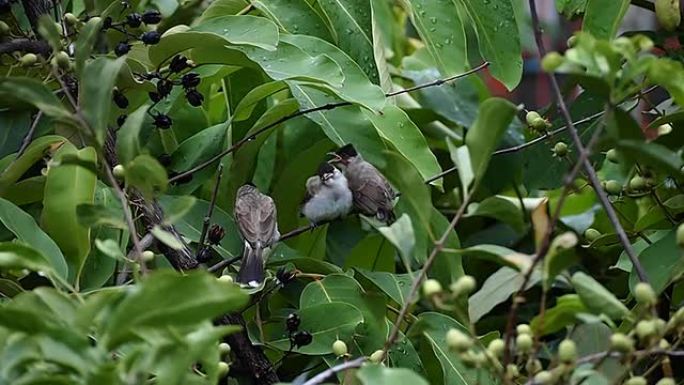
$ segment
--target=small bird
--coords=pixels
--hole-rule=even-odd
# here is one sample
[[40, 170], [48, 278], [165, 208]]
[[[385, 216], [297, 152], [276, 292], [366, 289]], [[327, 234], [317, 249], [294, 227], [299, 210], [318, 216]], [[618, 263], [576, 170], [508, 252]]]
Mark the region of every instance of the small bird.
[[342, 172], [327, 162], [325, 162], [319, 167], [318, 174], [309, 178], [306, 183], [307, 192], [301, 212], [311, 223], [316, 224], [342, 217], [349, 213], [353, 205], [352, 200], [352, 194], [348, 186], [347, 180]]
[[396, 194], [387, 180], [373, 165], [363, 159], [357, 152], [352, 144], [347, 144], [332, 154], [334, 157], [330, 162], [341, 166], [348, 181], [349, 187], [352, 192], [354, 208], [363, 215], [374, 217], [383, 222], [389, 224], [393, 222], [395, 218], [393, 210], [393, 201], [396, 196]]
[[234, 215], [237, 225], [244, 242], [242, 261], [236, 281], [256, 288], [264, 280], [264, 250], [277, 242], [280, 236], [277, 224], [277, 212], [275, 204], [272, 198], [262, 193], [254, 186], [249, 183], [238, 188], [234, 211]]

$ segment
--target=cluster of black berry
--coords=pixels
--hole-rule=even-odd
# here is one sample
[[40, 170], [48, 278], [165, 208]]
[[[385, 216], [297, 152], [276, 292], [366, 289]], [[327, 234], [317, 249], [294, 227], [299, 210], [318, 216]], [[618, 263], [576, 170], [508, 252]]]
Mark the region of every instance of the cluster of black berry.
[[[209, 245], [218, 245], [224, 237], [225, 233], [224, 228], [219, 225], [215, 224], [209, 228], [207, 234], [207, 238]], [[199, 263], [206, 263], [211, 259], [212, 255], [210, 247], [204, 246], [198, 253], [196, 258]]]
[[161, 35], [158, 31], [154, 30], [145, 32], [138, 36], [130, 32], [128, 28], [136, 29], [143, 24], [148, 25], [155, 25], [161, 22], [162, 17], [159, 11], [155, 10], [148, 10], [143, 13], [131, 13], [126, 16], [125, 20], [118, 22], [114, 22], [111, 17], [107, 17], [103, 22], [102, 30], [115, 30], [125, 35], [125, 39], [116, 44], [114, 51], [117, 57], [123, 56], [129, 52], [131, 47], [130, 40], [139, 40], [148, 45], [152, 45], [156, 44], [160, 41]]
[[291, 346], [290, 350], [295, 347], [299, 348], [307, 345], [311, 344], [313, 337], [309, 332], [303, 330], [301, 331], [298, 330], [301, 323], [300, 317], [296, 313], [292, 313], [287, 316], [286, 322], [286, 327], [289, 333], [290, 346]]

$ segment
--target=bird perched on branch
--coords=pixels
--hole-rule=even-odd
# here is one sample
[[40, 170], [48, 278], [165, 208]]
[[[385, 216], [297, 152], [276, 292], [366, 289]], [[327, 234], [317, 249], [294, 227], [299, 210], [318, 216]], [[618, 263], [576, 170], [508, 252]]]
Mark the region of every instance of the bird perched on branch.
[[248, 184], [238, 188], [234, 211], [234, 216], [240, 233], [244, 241], [242, 262], [237, 278], [237, 282], [256, 287], [264, 280], [264, 250], [277, 242], [280, 236], [277, 224], [277, 212], [275, 204], [272, 198], [260, 192], [255, 186]]
[[307, 192], [301, 212], [311, 223], [316, 224], [342, 217], [349, 213], [352, 207], [352, 194], [348, 186], [347, 180], [342, 172], [325, 161], [320, 167], [317, 175], [310, 177], [306, 183]]
[[362, 214], [367, 216], [374, 217], [383, 222], [389, 224], [395, 220], [395, 216], [393, 211], [394, 199], [397, 196], [386, 178], [371, 164], [363, 159], [357, 152], [352, 144], [347, 144], [331, 154], [335, 157], [329, 162], [341, 166], [348, 182], [350, 190], [352, 191], [354, 208]]

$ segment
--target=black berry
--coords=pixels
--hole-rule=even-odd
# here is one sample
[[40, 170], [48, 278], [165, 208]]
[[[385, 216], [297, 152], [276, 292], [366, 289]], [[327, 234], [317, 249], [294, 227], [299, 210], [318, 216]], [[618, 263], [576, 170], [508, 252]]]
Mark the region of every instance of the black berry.
[[182, 86], [186, 89], [193, 88], [199, 85], [201, 80], [198, 74], [196, 73], [189, 73], [182, 76], [181, 81]]
[[123, 56], [129, 52], [131, 48], [130, 44], [124, 41], [122, 41], [117, 44], [114, 50], [115, 53], [117, 57]]
[[113, 20], [112, 19], [111, 17], [106, 17], [103, 21], [102, 29], [104, 30], [109, 29], [112, 25]]
[[164, 154], [166, 153], [159, 155], [158, 160], [161, 165], [165, 167], [168, 167], [171, 163], [171, 156], [168, 154]]
[[152, 45], [156, 44], [160, 41], [160, 37], [161, 37], [160, 33], [156, 31], [150, 31], [142, 34], [140, 39], [144, 44], [148, 45]]
[[290, 313], [292, 314], [289, 314], [286, 320], [286, 324], [287, 330], [291, 333], [292, 333], [296, 332], [301, 322], [301, 320], [299, 316], [295, 313]]
[[148, 10], [143, 13], [141, 18], [144, 23], [152, 25], [157, 24], [161, 21], [162, 17], [159, 11], [155, 10]]
[[312, 336], [309, 332], [305, 331], [298, 331], [292, 335], [292, 340], [293, 344], [297, 347], [302, 347], [308, 345], [312, 342]]
[[225, 234], [225, 230], [220, 226], [215, 224], [211, 226], [208, 232], [208, 239], [210, 244], [214, 245], [218, 245], [223, 238]]
[[187, 91], [185, 95], [187, 100], [189, 104], [195, 107], [198, 107], [202, 105], [204, 99], [203, 95], [199, 92], [193, 89]]
[[154, 117], [154, 121], [153, 124], [157, 127], [161, 129], [167, 129], [171, 127], [172, 123], [172, 119], [167, 115], [160, 113]]
[[211, 258], [211, 252], [209, 248], [206, 247], [201, 249], [196, 258], [198, 262], [203, 263], [208, 262]]
[[128, 116], [124, 114], [117, 116], [117, 125], [120, 127], [124, 124], [127, 117]]
[[150, 92], [148, 93], [150, 100], [151, 100], [156, 103], [160, 101], [162, 99], [160, 95], [156, 92]]
[[157, 87], [157, 92], [161, 98], [168, 96], [171, 92], [173, 88], [173, 82], [167, 79], [161, 79], [157, 82], [156, 89]]
[[295, 271], [288, 270], [283, 266], [278, 269], [276, 273], [276, 277], [280, 283], [284, 286], [291, 282], [292, 281], [296, 278], [296, 274]]
[[140, 26], [142, 22], [142, 16], [138, 13], [132, 13], [128, 15], [127, 14], [126, 21], [127, 25], [133, 28], [136, 28]]
[[118, 90], [114, 90], [113, 95], [113, 99], [115, 103], [119, 108], [124, 109], [128, 107], [129, 103], [128, 99]]
[[175, 73], [180, 72], [189, 67], [188, 59], [185, 57], [181, 55], [177, 55], [172, 58], [172, 59], [169, 66], [170, 71]]

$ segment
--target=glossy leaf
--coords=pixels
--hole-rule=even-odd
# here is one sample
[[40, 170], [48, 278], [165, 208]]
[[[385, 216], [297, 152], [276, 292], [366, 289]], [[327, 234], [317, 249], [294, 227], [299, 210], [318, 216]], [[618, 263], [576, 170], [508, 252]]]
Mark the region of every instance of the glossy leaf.
[[142, 154], [133, 159], [126, 167], [125, 176], [127, 184], [138, 189], [147, 197], [152, 197], [163, 193], [167, 190], [168, 178], [165, 170], [156, 159], [146, 154]]
[[356, 374], [362, 385], [428, 385], [427, 381], [411, 370], [404, 368], [388, 368], [382, 365], [364, 365]]
[[572, 277], [572, 283], [577, 293], [585, 306], [594, 313], [600, 314], [602, 313], [614, 319], [619, 319], [625, 317], [629, 312], [626, 306], [616, 298], [614, 294], [604, 287], [597, 281], [593, 278], [585, 273], [581, 272], [577, 272]]
[[323, 20], [315, 8], [315, 3], [311, 3], [306, 0], [272, 0], [264, 1], [258, 0], [251, 3], [269, 18], [275, 22], [281, 29], [291, 34], [296, 34], [314, 36], [328, 41], [332, 40], [331, 33]]
[[390, 243], [394, 245], [405, 260], [410, 260], [415, 246], [415, 237], [410, 217], [406, 214], [402, 214], [396, 221], [389, 226], [377, 228], [378, 230]]
[[583, 30], [589, 32], [595, 37], [601, 39], [610, 39], [614, 37], [618, 30], [630, 4], [630, 0], [617, 0], [606, 3], [600, 0], [587, 0], [586, 8], [582, 26]]
[[200, 17], [200, 21], [205, 20], [212, 18], [217, 17], [228, 15], [235, 15], [249, 5], [246, 0], [218, 0], [211, 3], [204, 11]]
[[530, 324], [535, 333], [541, 336], [554, 333], [564, 329], [566, 327], [575, 323], [577, 319], [577, 314], [589, 312], [584, 305], [578, 295], [573, 294], [569, 294], [557, 298], [556, 305], [548, 309], [545, 314], [543, 319], [539, 316], [534, 317]]
[[0, 266], [4, 269], [27, 269], [40, 272], [52, 272], [53, 269], [48, 260], [39, 252], [27, 245], [24, 245], [20, 243], [6, 242], [2, 242], [0, 245]]
[[117, 140], [116, 142], [118, 159], [120, 163], [125, 166], [141, 153], [140, 132], [149, 106], [143, 105], [133, 112], [129, 114], [124, 123], [117, 132]]
[[[639, 259], [654, 290], [658, 293], [662, 292], [670, 283], [674, 279], [684, 272], [684, 263], [681, 248], [677, 247], [676, 236], [676, 231], [672, 230], [666, 235], [649, 245], [639, 253]], [[631, 290], [639, 281], [635, 270], [631, 269], [629, 280]]]
[[412, 279], [411, 274], [394, 274], [386, 272], [381, 272], [361, 270], [358, 272], [369, 280], [392, 299], [395, 302], [401, 306], [405, 305], [409, 295], [413, 279]]
[[[486, 279], [479, 290], [469, 298], [469, 312], [471, 321], [475, 322], [491, 311], [497, 305], [505, 301], [522, 287], [524, 280], [524, 274], [508, 267], [502, 267]], [[528, 289], [540, 281], [542, 275], [535, 271], [532, 275], [525, 289]]]
[[89, 63], [84, 67], [79, 91], [81, 95], [88, 95], [82, 99], [80, 105], [83, 116], [95, 134], [99, 142], [103, 143], [112, 104], [112, 92], [118, 75], [124, 63], [125, 58], [121, 58], [114, 60], [104, 57], [100, 57]]
[[51, 155], [61, 147], [68, 140], [60, 136], [52, 135], [48, 135], [36, 139], [30, 144], [22, 155], [11, 163], [7, 168], [0, 172], [0, 196], [4, 193], [5, 189], [20, 179], [21, 177], [28, 169], [45, 156]]
[[0, 79], [0, 95], [6, 101], [21, 101], [32, 104], [49, 116], [59, 119], [69, 120], [72, 119], [72, 115], [62, 104], [52, 92], [41, 82], [35, 79], [23, 77], [4, 77]]
[[0, 134], [0, 158], [15, 152], [18, 150], [22, 143], [24, 137], [30, 128], [31, 122], [31, 114], [24, 112], [0, 112], [0, 126], [5, 127]]

